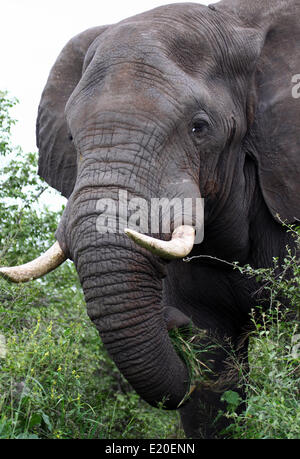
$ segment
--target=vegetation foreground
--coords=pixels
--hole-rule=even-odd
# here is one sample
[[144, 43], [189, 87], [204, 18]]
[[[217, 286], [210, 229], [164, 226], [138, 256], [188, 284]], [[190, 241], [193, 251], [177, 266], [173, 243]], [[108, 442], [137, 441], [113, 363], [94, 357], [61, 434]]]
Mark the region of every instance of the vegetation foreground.
[[[134, 438], [177, 439], [185, 437], [180, 425], [178, 413], [152, 408], [140, 399], [123, 378], [103, 348], [97, 331], [87, 316], [84, 301], [75, 268], [68, 262], [41, 280], [22, 285], [9, 284], [0, 278], [0, 438], [94, 438], [113, 439]], [[224, 435], [231, 438], [300, 438], [300, 333], [298, 320], [300, 307], [300, 266], [294, 254], [289, 252], [282, 270], [278, 271], [275, 260], [273, 270], [253, 270], [249, 267], [236, 267], [246, 275], [257, 276], [272, 294], [272, 306], [269, 313], [264, 313], [261, 320], [253, 313], [254, 330], [251, 335], [250, 374], [245, 376], [248, 396], [247, 407], [241, 415], [236, 414], [240, 401], [237, 393], [229, 391], [222, 396], [227, 406], [227, 415], [233, 423]], [[61, 215], [35, 205], [47, 187], [36, 175], [36, 154], [26, 154], [11, 144], [10, 133], [13, 122], [8, 113], [14, 102], [0, 91], [0, 152], [1, 160], [0, 177], [0, 265], [14, 265], [29, 261], [54, 243], [54, 233]], [[191, 370], [197, 375], [201, 373], [202, 362], [191, 342], [176, 335], [176, 346], [193, 362]], [[280, 300], [287, 297], [291, 310], [283, 310]], [[289, 228], [293, 232], [300, 246], [299, 228]], [[285, 280], [284, 273], [289, 270], [292, 274], [292, 280]]]

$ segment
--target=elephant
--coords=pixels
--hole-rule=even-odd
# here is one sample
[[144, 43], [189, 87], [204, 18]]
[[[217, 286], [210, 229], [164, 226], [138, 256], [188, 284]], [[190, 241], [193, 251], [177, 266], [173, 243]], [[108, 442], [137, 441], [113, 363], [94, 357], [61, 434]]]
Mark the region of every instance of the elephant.
[[[36, 128], [40, 176], [68, 200], [55, 235], [56, 243], [39, 258], [19, 267], [1, 267], [1, 275], [15, 282], [23, 282], [43, 276], [69, 258], [74, 262], [85, 297], [88, 315], [95, 325], [108, 352], [120, 371], [139, 395], [151, 405], [179, 411], [186, 436], [190, 438], [220, 438], [229, 421], [219, 413], [224, 409], [223, 393], [227, 390], [237, 391], [243, 401], [245, 394], [238, 370], [228, 362], [229, 348], [246, 370], [248, 363], [248, 337], [251, 326], [250, 313], [261, 301], [256, 280], [244, 275], [233, 267], [234, 262], [259, 268], [272, 266], [274, 256], [282, 263], [288, 245], [294, 247], [294, 241], [285, 226], [299, 221], [300, 102], [293, 95], [293, 79], [300, 71], [300, 0], [223, 0], [209, 6], [193, 3], [179, 3], [162, 6], [126, 19], [114, 24], [90, 28], [71, 39], [62, 50], [51, 71], [39, 104]], [[153, 199], [190, 200], [192, 212], [172, 213], [168, 231], [162, 231], [161, 225], [167, 213], [159, 212], [159, 229], [141, 231], [126, 225], [128, 216], [119, 202], [120, 192], [127, 193], [128, 199], [151, 203]], [[200, 342], [209, 349], [204, 356], [211, 372], [205, 384], [193, 385], [189, 366], [174, 346], [169, 333], [186, 329], [199, 330]], [[202, 220], [195, 217], [195, 203], [204, 202]], [[203, 240], [195, 241], [202, 223], [205, 231]], [[145, 212], [139, 214], [144, 223], [150, 219]], [[124, 220], [123, 230], [115, 230]], [[263, 308], [271, 304], [266, 297]]]

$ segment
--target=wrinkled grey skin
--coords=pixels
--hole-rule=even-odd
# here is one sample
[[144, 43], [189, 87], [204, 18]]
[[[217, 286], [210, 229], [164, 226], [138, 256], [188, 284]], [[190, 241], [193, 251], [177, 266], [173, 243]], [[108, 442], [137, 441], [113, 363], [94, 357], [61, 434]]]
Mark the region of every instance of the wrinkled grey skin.
[[117, 199], [119, 190], [128, 190], [129, 196], [138, 196], [148, 200], [152, 197], [201, 197], [205, 199], [205, 239], [201, 245], [195, 245], [191, 255], [203, 255], [260, 266], [271, 266], [274, 255], [282, 259], [288, 236], [276, 218], [276, 214], [291, 224], [299, 217], [299, 128], [300, 102], [292, 98], [292, 76], [300, 72], [299, 1], [261, 0], [225, 0], [211, 7], [190, 3], [169, 5], [132, 17], [114, 25], [93, 28], [73, 38], [63, 50], [52, 69], [40, 103], [37, 125], [37, 141], [40, 153], [39, 174], [69, 200], [56, 236], [66, 254], [74, 261], [85, 295], [88, 312], [113, 360], [140, 396], [155, 406], [163, 400], [167, 409], [176, 409], [189, 390], [189, 370], [173, 348], [167, 330], [190, 323], [206, 332], [205, 344], [216, 338], [223, 346], [207, 354], [207, 363], [214, 371], [210, 384], [198, 387], [180, 410], [186, 435], [196, 437], [217, 437], [227, 421], [212, 422], [221, 406], [220, 397], [226, 389], [244, 391], [237, 387], [237, 370], [227, 365], [227, 349], [233, 348], [242, 362], [247, 363], [247, 331], [249, 327], [249, 312], [260, 300], [253, 294], [258, 286], [224, 263], [198, 258], [189, 263], [178, 261], [166, 262], [137, 246], [123, 234], [100, 234], [96, 229], [97, 203], [100, 198]]

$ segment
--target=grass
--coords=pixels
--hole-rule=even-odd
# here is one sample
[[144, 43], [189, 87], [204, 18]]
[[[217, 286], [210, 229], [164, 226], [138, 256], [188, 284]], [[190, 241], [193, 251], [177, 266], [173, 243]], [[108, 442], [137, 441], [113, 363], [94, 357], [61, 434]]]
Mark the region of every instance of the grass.
[[227, 414], [234, 422], [230, 430], [233, 438], [256, 439], [300, 439], [300, 345], [299, 323], [289, 317], [289, 311], [278, 308], [262, 314], [262, 320], [257, 320], [253, 314], [252, 320], [255, 327], [251, 337], [249, 358], [250, 370], [249, 374], [244, 376], [244, 380], [247, 390], [247, 408], [239, 417], [233, 412]]
[[[224, 392], [221, 398], [227, 405], [225, 416], [231, 420], [231, 425], [223, 432], [227, 438], [244, 439], [300, 439], [300, 337], [299, 322], [294, 319], [295, 311], [277, 307], [266, 312], [257, 310], [252, 312], [253, 330], [250, 335], [249, 360], [250, 371], [246, 373], [245, 369], [239, 365], [233, 354], [227, 357], [234, 367], [238, 369], [241, 376], [240, 384], [246, 386], [247, 402], [246, 410], [240, 414], [236, 413], [242, 401], [237, 392], [230, 390]], [[218, 344], [205, 345], [205, 337], [199, 335], [191, 330], [185, 330], [184, 333], [174, 330], [171, 334], [172, 341], [177, 351], [188, 365], [192, 379], [192, 384], [204, 387], [214, 375], [205, 356], [213, 351]]]
[[300, 264], [299, 260], [300, 242], [300, 227], [287, 227], [287, 231], [294, 237], [298, 254], [287, 246], [287, 253], [282, 266], [278, 267], [278, 259], [274, 258], [273, 267], [266, 269], [238, 268], [243, 272], [256, 277], [262, 284], [264, 291], [268, 291], [271, 300], [270, 309], [266, 311], [261, 311], [257, 307], [257, 313], [252, 312], [252, 321], [254, 330], [250, 338], [250, 375], [244, 375], [244, 380], [247, 390], [247, 407], [245, 412], [239, 416], [230, 415], [234, 421], [232, 432], [233, 438], [270, 439], [300, 439], [300, 329], [299, 325], [300, 309]]
[[[44, 289], [38, 282], [20, 286], [10, 285], [1, 280], [0, 289], [2, 300], [0, 304], [0, 335], [5, 336], [6, 346], [6, 358], [0, 358], [0, 438], [99, 438], [110, 439], [133, 438], [182, 438], [184, 433], [180, 430], [178, 414], [153, 408], [141, 400], [120, 374], [102, 346], [98, 333], [88, 317], [80, 288], [69, 291], [56, 292], [45, 306]], [[57, 270], [48, 282], [55, 286], [55, 278], [61, 276]], [[74, 285], [78, 281], [72, 267], [68, 267], [69, 273], [73, 275]]]

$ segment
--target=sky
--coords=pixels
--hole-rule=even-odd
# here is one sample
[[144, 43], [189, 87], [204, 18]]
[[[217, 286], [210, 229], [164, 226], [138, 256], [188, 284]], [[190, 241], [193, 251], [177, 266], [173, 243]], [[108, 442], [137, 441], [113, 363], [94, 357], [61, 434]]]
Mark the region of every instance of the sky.
[[[38, 104], [50, 70], [61, 50], [70, 38], [90, 27], [114, 23], [131, 16], [168, 3], [181, 3], [183, 1], [139, 0], [6, 0], [1, 2], [0, 57], [1, 66], [0, 75], [0, 90], [6, 90], [20, 101], [17, 107], [12, 111], [12, 115], [18, 122], [12, 133], [14, 145], [20, 145], [25, 152], [36, 151], [35, 134], [35, 127]], [[63, 202], [53, 193], [47, 194], [41, 199], [46, 200], [48, 204], [55, 207]], [[206, 4], [214, 3], [212, 0], [202, 0], [197, 3]]]

